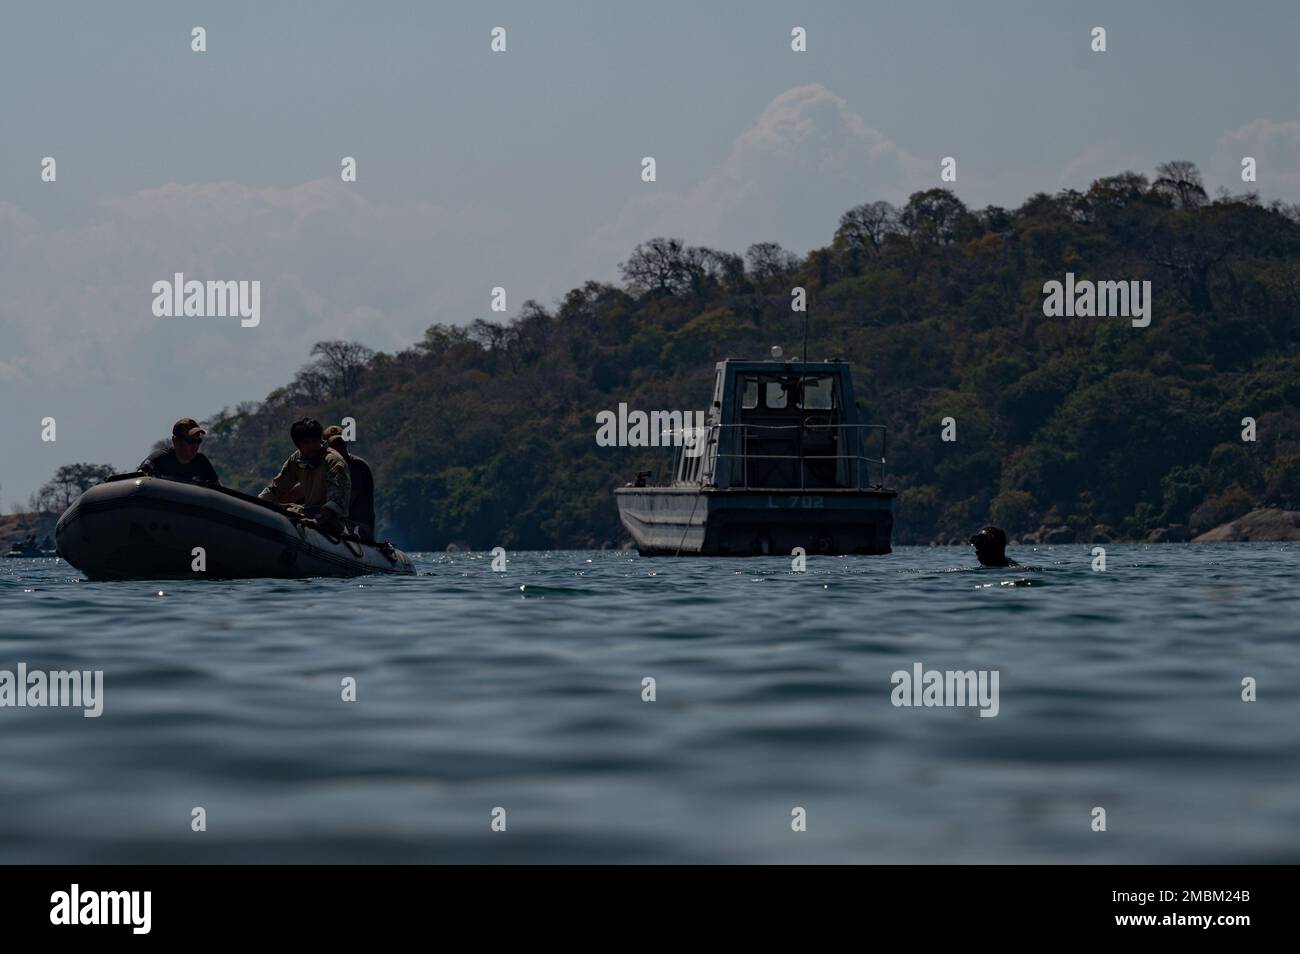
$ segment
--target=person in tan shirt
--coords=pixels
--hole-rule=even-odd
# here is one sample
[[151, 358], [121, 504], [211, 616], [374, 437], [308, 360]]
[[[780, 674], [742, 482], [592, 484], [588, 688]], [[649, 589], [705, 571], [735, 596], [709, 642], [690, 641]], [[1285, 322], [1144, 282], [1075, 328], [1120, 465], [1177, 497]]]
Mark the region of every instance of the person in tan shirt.
[[323, 439], [323, 429], [319, 422], [310, 418], [302, 418], [291, 425], [290, 436], [297, 450], [286, 459], [279, 472], [261, 492], [258, 498], [286, 505], [294, 505], [303, 511], [309, 519], [308, 525], [314, 525], [328, 533], [337, 535], [345, 532], [351, 494], [351, 483], [348, 464], [344, 457], [329, 447]]

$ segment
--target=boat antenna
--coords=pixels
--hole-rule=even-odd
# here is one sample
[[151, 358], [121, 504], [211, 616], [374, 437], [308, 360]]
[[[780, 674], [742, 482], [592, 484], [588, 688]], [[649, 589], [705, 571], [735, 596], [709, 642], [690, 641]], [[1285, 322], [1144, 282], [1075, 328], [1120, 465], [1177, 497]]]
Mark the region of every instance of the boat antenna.
[[804, 317], [803, 356], [803, 363], [807, 364], [807, 352], [809, 325], [809, 314], [805, 304]]

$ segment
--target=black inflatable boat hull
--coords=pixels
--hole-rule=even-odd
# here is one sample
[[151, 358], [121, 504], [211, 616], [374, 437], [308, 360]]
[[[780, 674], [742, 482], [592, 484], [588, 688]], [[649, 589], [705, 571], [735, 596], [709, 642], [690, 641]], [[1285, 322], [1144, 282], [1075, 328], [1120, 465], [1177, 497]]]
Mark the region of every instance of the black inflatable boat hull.
[[415, 574], [410, 558], [396, 549], [384, 550], [354, 540], [334, 538], [293, 522], [283, 511], [238, 493], [170, 479], [130, 474], [110, 480], [85, 492], [59, 519], [55, 533], [59, 555], [91, 579], [137, 579], [205, 576], [215, 578], [354, 576], [369, 574]]

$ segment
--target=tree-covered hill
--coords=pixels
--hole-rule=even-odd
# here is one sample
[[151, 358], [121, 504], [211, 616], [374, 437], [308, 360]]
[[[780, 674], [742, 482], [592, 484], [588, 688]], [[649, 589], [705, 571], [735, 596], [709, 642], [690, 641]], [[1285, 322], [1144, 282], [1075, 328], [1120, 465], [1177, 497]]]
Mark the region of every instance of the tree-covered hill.
[[[715, 362], [723, 357], [765, 357], [776, 343], [792, 356], [802, 351], [803, 315], [791, 312], [792, 287], [808, 291], [809, 357], [851, 359], [868, 420], [890, 426], [889, 482], [901, 491], [895, 542], [946, 541], [990, 520], [1019, 535], [1044, 525], [1068, 527], [1090, 539], [1099, 524], [1129, 539], [1178, 523], [1203, 530], [1261, 504], [1300, 505], [1300, 210], [1247, 195], [1208, 198], [1191, 163], [1163, 163], [1153, 181], [1132, 172], [1097, 180], [1088, 191], [1033, 195], [1017, 209], [969, 209], [947, 189], [915, 193], [901, 209], [879, 201], [846, 211], [830, 244], [799, 258], [770, 243], [755, 244], [742, 256], [659, 238], [637, 247], [624, 264], [622, 287], [588, 281], [551, 309], [529, 300], [508, 324], [434, 325], [412, 348], [389, 355], [344, 342], [322, 342], [290, 385], [210, 418], [207, 450], [227, 482], [255, 492], [289, 452], [288, 425], [303, 414], [331, 424], [348, 415], [357, 421], [357, 450], [376, 470], [380, 532], [411, 549], [440, 549], [455, 541], [479, 548], [585, 547], [623, 539], [611, 491], [656, 460], [657, 451], [597, 447], [595, 416], [604, 408], [705, 409]], [[1080, 281], [1151, 281], [1151, 325], [1140, 329], [1124, 318], [1045, 317], [1043, 285], [1070, 272]], [[1241, 439], [1246, 417], [1255, 418], [1257, 441]], [[956, 421], [956, 441], [940, 439], [946, 417]]]

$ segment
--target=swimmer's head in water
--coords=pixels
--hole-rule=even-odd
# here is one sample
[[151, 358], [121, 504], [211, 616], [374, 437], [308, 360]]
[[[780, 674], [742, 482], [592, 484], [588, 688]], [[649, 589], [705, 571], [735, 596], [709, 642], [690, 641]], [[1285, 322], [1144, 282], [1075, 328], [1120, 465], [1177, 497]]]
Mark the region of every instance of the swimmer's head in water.
[[1004, 567], [1016, 565], [1005, 554], [1007, 540], [1005, 532], [1000, 528], [992, 526], [986, 526], [970, 538], [970, 544], [975, 547], [978, 560], [983, 566], [994, 567]]

